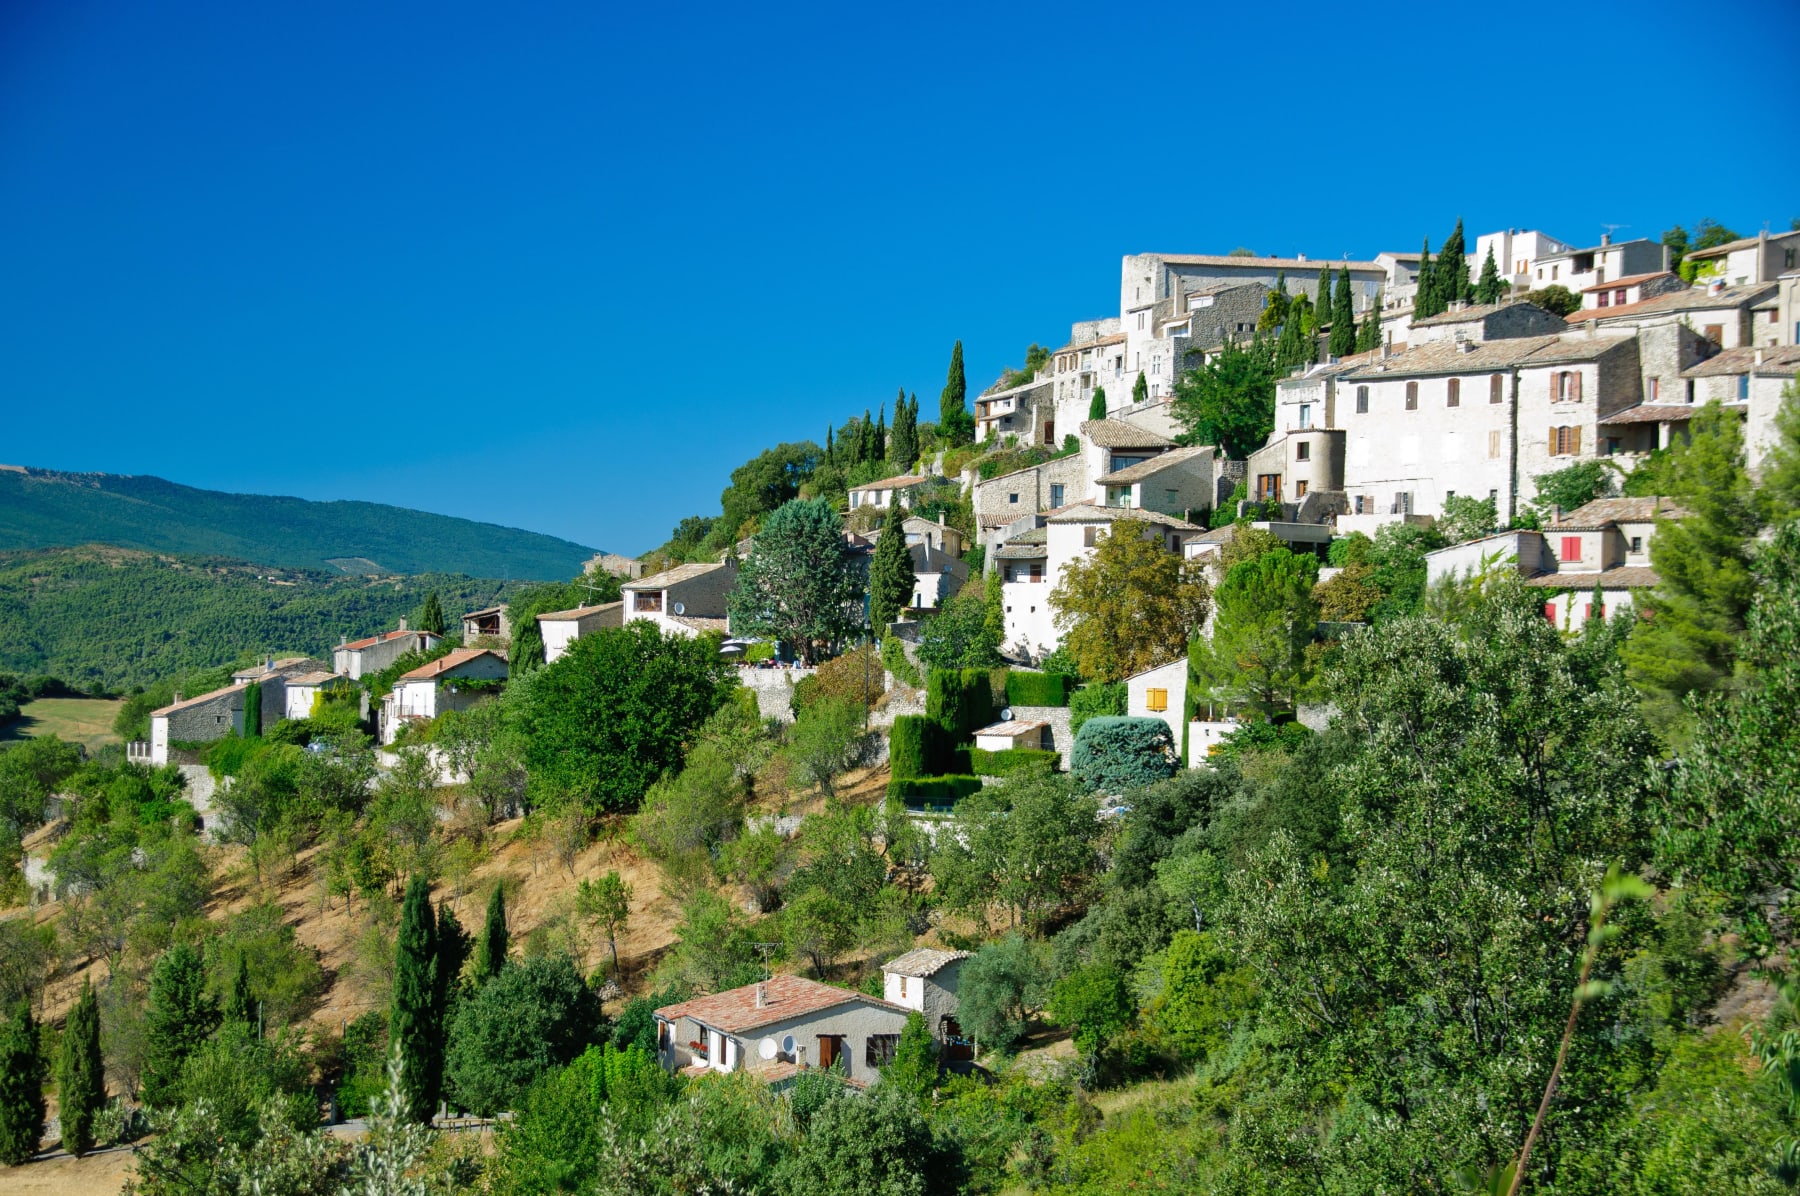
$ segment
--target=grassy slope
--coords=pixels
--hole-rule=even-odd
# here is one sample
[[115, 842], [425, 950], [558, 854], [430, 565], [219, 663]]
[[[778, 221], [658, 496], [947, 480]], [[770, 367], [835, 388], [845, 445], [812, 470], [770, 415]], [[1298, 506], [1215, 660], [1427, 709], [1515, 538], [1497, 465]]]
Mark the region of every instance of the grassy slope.
[[463, 573], [473, 576], [545, 580], [574, 576], [594, 549], [542, 534], [385, 505], [351, 501], [317, 502], [288, 497], [231, 494], [192, 488], [152, 477], [0, 469], [0, 549], [57, 547], [99, 542], [167, 553], [222, 556], [289, 568], [386, 573]]
[[368, 635], [413, 612], [434, 588], [452, 625], [462, 611], [492, 604], [505, 596], [505, 582], [456, 575], [368, 578], [254, 566], [226, 560], [170, 556], [92, 545], [81, 548], [0, 554], [0, 672], [54, 675], [74, 685], [120, 688], [238, 660], [248, 653], [288, 650], [323, 655], [343, 635]]
[[121, 703], [111, 699], [66, 698], [44, 698], [25, 703], [19, 718], [0, 727], [0, 741], [55, 735], [66, 741], [85, 744], [91, 752], [106, 744], [120, 742], [112, 728]]

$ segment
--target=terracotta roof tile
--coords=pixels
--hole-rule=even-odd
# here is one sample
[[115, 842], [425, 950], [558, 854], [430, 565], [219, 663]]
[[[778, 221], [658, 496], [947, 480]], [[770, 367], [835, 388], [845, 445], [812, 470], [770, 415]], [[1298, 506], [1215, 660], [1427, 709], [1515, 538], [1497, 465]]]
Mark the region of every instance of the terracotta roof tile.
[[1597, 584], [1605, 590], [1654, 588], [1660, 579], [1652, 567], [1628, 566], [1590, 573], [1556, 573], [1542, 574], [1528, 579], [1525, 584], [1532, 587], [1574, 590], [1591, 590]]
[[[789, 975], [776, 975], [760, 985], [752, 984], [660, 1008], [654, 1012], [659, 1019], [672, 1022], [685, 1016], [724, 1033], [737, 1034], [856, 1002], [905, 1013], [904, 1008], [865, 994]], [[765, 998], [760, 1008], [757, 1003], [758, 988], [763, 990]]]
[[1203, 454], [1212, 454], [1214, 450], [1212, 446], [1194, 446], [1167, 451], [1150, 459], [1098, 478], [1097, 485], [1124, 486], [1137, 483], [1171, 467], [1193, 459]]
[[153, 711], [150, 716], [154, 718], [226, 697], [232, 694], [240, 694], [244, 692], [244, 686], [230, 685], [204, 694], [184, 699]]
[[424, 636], [434, 639], [442, 639], [434, 634], [416, 629], [406, 629], [387, 632], [337, 646], [335, 650], [350, 650], [357, 651], [407, 636]]
[[506, 660], [504, 654], [492, 649], [478, 648], [460, 648], [452, 651], [446, 655], [401, 675], [396, 681], [410, 681], [433, 680], [452, 670], [483, 656], [493, 656], [502, 661]]
[[583, 619], [606, 612], [623, 608], [623, 600], [591, 606], [583, 606], [567, 610], [541, 613], [535, 617], [540, 621], [570, 621]]
[[883, 966], [883, 972], [920, 978], [932, 976], [949, 964], [970, 957], [971, 952], [922, 947], [904, 953]]
[[1118, 419], [1107, 419], [1084, 421], [1079, 427], [1082, 437], [1099, 446], [1110, 448], [1173, 448], [1175, 442], [1159, 434]]

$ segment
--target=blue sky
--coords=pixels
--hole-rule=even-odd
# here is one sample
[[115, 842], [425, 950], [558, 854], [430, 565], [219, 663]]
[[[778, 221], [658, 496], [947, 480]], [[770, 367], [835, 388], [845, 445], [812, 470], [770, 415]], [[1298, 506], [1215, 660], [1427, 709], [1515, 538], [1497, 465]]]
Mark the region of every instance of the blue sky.
[[1774, 138], [1795, 69], [1773, 53], [1754, 76], [1743, 45], [1794, 45], [1800, 10], [1788, 0], [1692, 6], [1520, 4], [1485, 12], [1439, 5], [863, 6], [241, 3], [6, 0], [0, 22], [0, 462], [161, 476], [201, 487], [390, 502], [549, 532], [610, 550], [643, 551], [688, 513], [714, 513], [729, 469], [767, 444], [806, 438], [907, 388], [932, 416], [953, 340], [964, 340], [974, 390], [1035, 342], [1062, 344], [1071, 320], [1115, 312], [1120, 255], [1146, 251], [1357, 255], [1440, 242], [1460, 214], [1473, 234], [1510, 225], [1592, 243], [1608, 223], [1630, 238], [1711, 216], [1745, 233], [1800, 217], [1800, 154]]

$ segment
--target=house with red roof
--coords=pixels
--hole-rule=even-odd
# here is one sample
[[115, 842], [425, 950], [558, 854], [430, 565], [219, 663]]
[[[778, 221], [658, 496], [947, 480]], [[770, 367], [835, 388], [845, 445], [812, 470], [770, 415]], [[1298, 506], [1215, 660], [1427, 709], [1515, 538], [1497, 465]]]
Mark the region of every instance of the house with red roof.
[[401, 675], [390, 692], [382, 701], [381, 734], [383, 744], [392, 744], [407, 724], [428, 722], [449, 710], [465, 710], [499, 687], [509, 673], [506, 655], [496, 650], [484, 648], [461, 648]]
[[410, 652], [428, 652], [442, 643], [442, 637], [428, 631], [409, 629], [403, 617], [396, 630], [353, 641], [343, 640], [333, 651], [333, 672], [344, 674], [354, 680], [380, 671]]

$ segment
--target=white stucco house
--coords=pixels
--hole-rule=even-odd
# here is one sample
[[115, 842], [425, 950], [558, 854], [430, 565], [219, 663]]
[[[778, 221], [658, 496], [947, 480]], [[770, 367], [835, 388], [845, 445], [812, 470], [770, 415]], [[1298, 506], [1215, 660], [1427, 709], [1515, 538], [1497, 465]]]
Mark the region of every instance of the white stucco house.
[[[494, 687], [490, 683], [503, 681], [508, 673], [507, 659], [500, 651], [482, 648], [456, 649], [440, 658], [400, 676], [382, 704], [381, 732], [384, 745], [393, 743], [404, 725], [410, 722], [427, 722], [449, 710], [467, 709]], [[458, 682], [476, 682], [476, 686], [462, 686]]]
[[1180, 658], [1127, 677], [1127, 712], [1129, 716], [1161, 719], [1169, 726], [1175, 743], [1179, 746], [1182, 742], [1187, 680], [1187, 660]]
[[650, 621], [665, 633], [694, 637], [707, 632], [727, 632], [728, 599], [737, 577], [738, 567], [734, 560], [720, 562], [683, 564], [653, 575], [624, 583], [622, 622]]
[[346, 675], [322, 670], [315, 670], [287, 678], [285, 685], [285, 705], [283, 716], [288, 719], [306, 719], [312, 716], [315, 704], [320, 694], [327, 691], [355, 688], [354, 682]]
[[546, 663], [552, 663], [561, 657], [575, 640], [588, 633], [604, 627], [617, 627], [623, 625], [625, 602], [621, 600], [593, 606], [582, 606], [568, 610], [539, 614], [537, 618], [546, 656]]
[[913, 489], [929, 480], [925, 476], [911, 475], [898, 475], [851, 487], [848, 491], [848, 504], [851, 510], [863, 507], [871, 507], [883, 510], [893, 507], [910, 507]]
[[804, 1068], [839, 1066], [848, 1082], [863, 1087], [880, 1082], [880, 1069], [893, 1061], [909, 1007], [863, 993], [789, 975], [775, 975], [765, 981], [659, 1008], [654, 1012], [659, 1058], [665, 1068], [691, 1075], [745, 1071], [773, 1085], [785, 1086]]
[[966, 951], [921, 947], [902, 954], [882, 967], [884, 996], [888, 1002], [923, 1014], [933, 1037], [944, 1046], [946, 1057], [952, 1060], [973, 1057], [969, 1044], [965, 1043], [956, 1018], [959, 1008], [958, 984], [960, 968], [971, 955]]

